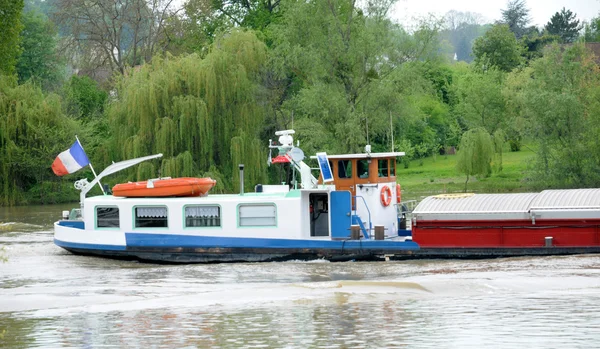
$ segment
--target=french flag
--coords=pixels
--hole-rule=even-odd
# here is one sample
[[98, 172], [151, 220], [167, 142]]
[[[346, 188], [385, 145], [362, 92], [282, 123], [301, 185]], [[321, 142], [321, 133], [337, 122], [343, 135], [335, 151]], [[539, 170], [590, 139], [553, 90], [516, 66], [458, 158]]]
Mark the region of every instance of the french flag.
[[57, 176], [61, 176], [73, 173], [86, 166], [90, 163], [88, 158], [84, 151], [78, 139], [76, 142], [67, 150], [59, 154], [51, 166], [53, 171]]

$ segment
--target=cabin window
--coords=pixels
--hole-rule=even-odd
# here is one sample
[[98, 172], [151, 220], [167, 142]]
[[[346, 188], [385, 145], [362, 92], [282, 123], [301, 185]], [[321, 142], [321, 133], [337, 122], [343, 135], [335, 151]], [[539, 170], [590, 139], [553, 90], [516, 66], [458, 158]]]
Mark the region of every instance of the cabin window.
[[364, 159], [361, 159], [357, 161], [357, 174], [359, 178], [368, 178], [369, 176], [369, 164], [368, 160]]
[[221, 227], [221, 214], [219, 206], [198, 205], [196, 206], [185, 206], [185, 227]]
[[394, 159], [390, 161], [390, 176], [394, 176], [396, 175], [395, 171], [396, 167], [396, 163], [395, 159]]
[[119, 228], [120, 226], [119, 215], [119, 211], [118, 207], [96, 207], [96, 226], [99, 228]]
[[341, 178], [352, 178], [352, 164], [351, 160], [339, 160], [338, 163], [338, 177]]
[[388, 159], [379, 159], [378, 162], [378, 177], [388, 177], [388, 163], [389, 163]]
[[157, 228], [168, 227], [168, 220], [167, 209], [166, 207], [156, 206], [152, 207], [148, 206], [149, 207], [135, 207], [135, 228]]
[[238, 207], [238, 222], [239, 226], [247, 227], [258, 226], [276, 226], [277, 222], [276, 213], [276, 206], [273, 204], [263, 204], [259, 205], [251, 204], [240, 204]]

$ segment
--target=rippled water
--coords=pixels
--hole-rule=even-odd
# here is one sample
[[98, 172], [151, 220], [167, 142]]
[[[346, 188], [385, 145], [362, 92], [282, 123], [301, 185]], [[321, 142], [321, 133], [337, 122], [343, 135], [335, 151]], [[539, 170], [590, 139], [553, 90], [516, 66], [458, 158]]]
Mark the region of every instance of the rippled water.
[[597, 255], [582, 256], [519, 258], [468, 261], [438, 260], [362, 263], [294, 262], [254, 264], [172, 265], [144, 264], [72, 255], [52, 244], [51, 222], [60, 215], [61, 207], [29, 207], [0, 211], [0, 242], [9, 261], [0, 265], [0, 333], [5, 332], [0, 347], [14, 348], [47, 347], [95, 348], [100, 347], [144, 348], [436, 348], [590, 348], [600, 346], [600, 259]]

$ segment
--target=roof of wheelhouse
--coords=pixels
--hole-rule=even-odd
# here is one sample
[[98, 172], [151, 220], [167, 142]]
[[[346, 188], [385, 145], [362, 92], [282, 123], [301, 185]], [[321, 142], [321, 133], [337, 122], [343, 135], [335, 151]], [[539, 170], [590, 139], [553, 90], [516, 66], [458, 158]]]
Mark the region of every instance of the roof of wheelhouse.
[[[359, 159], [382, 158], [399, 157], [405, 155], [405, 152], [385, 152], [383, 153], [371, 153], [349, 154], [331, 155], [327, 154], [327, 159]], [[316, 159], [316, 156], [311, 156], [310, 159]]]

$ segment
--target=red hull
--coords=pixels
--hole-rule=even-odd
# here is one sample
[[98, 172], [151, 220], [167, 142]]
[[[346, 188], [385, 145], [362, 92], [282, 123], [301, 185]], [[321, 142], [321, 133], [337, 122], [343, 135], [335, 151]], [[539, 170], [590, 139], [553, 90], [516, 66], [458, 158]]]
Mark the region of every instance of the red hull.
[[205, 195], [217, 182], [210, 178], [174, 178], [172, 179], [162, 179], [153, 181], [150, 189], [147, 181], [134, 182], [118, 184], [113, 187], [113, 196], [130, 197], [166, 197], [173, 196], [184, 197]]
[[412, 227], [412, 233], [413, 241], [417, 242], [421, 248], [520, 248], [545, 247], [546, 237], [552, 237], [552, 246], [559, 247], [589, 247], [600, 246], [600, 219], [564, 219], [562, 220], [537, 220], [534, 225], [531, 220], [517, 221], [418, 221], [416, 225]]

